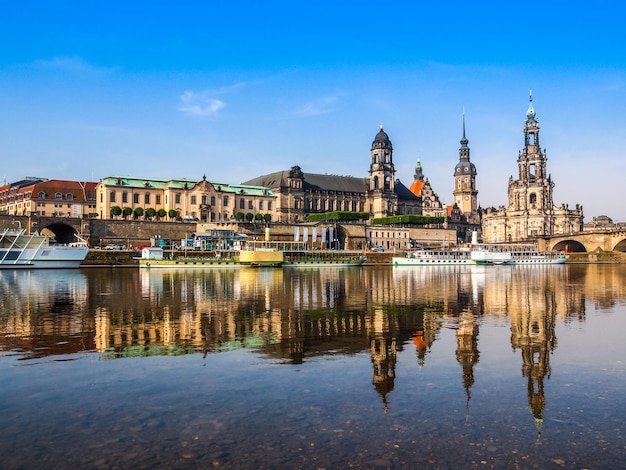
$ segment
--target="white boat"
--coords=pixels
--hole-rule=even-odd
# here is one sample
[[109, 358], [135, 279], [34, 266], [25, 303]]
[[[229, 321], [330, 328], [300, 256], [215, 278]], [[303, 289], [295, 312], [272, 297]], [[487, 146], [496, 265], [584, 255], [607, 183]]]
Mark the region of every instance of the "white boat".
[[515, 245], [503, 244], [482, 244], [475, 243], [458, 249], [438, 250], [419, 250], [407, 253], [405, 257], [392, 257], [392, 266], [421, 266], [444, 265], [543, 265], [564, 264], [570, 256], [560, 252], [539, 252], [535, 246], [530, 244], [519, 244]]
[[70, 245], [51, 244], [49, 236], [37, 234], [27, 235], [24, 230], [6, 229], [0, 233], [0, 269], [43, 269], [78, 268], [89, 252], [89, 247], [83, 241], [69, 244]]

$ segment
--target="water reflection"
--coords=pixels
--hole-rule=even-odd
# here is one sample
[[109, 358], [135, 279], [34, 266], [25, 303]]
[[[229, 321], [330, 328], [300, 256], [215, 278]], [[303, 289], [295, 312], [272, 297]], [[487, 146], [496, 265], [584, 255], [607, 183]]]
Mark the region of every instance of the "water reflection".
[[[374, 398], [374, 407], [367, 412], [368, 422], [377, 416], [420, 417], [424, 426], [444, 415], [429, 410], [445, 396], [454, 405], [456, 397], [464, 403], [466, 424], [472, 422], [472, 408], [483, 407], [473, 415], [474, 433], [482, 433], [479, 423], [507, 433], [512, 428], [491, 421], [485, 404], [494, 409], [492, 417], [502, 417], [502, 409], [523, 403], [525, 419], [532, 428], [532, 440], [540, 441], [547, 416], [556, 417], [560, 391], [554, 387], [546, 400], [547, 381], [554, 374], [558, 331], [567, 346], [561, 357], [567, 353], [568, 332], [584, 330], [587, 344], [601, 344], [607, 332], [588, 329], [589, 312], [611, 314], [626, 303], [625, 266], [570, 265], [534, 267], [453, 267], [395, 268], [391, 267], [192, 270], [87, 269], [80, 271], [0, 271], [0, 364], [19, 359], [18, 365], [40, 364], [42, 358], [62, 361], [88, 355], [101, 358], [121, 376], [126, 358], [194, 354], [208, 359], [229, 356], [221, 352], [243, 349], [254, 351], [256, 359], [279, 369], [317, 370], [320, 358], [341, 363], [334, 374], [361, 378]], [[294, 419], [284, 429], [294, 429], [303, 425], [298, 414], [286, 413], [284, 420]], [[292, 400], [312, 386], [289, 384], [295, 391]], [[592, 357], [590, 370], [610, 357]], [[465, 431], [447, 429], [459, 439], [467, 437]], [[307, 377], [311, 381], [340, 380], [328, 375], [322, 378]], [[595, 387], [587, 392], [597, 397], [605, 392]], [[228, 444], [240, 430], [223, 435]], [[281, 380], [274, 367], [269, 382]], [[504, 355], [499, 346], [504, 345], [513, 355]], [[352, 395], [337, 410], [355, 401]], [[366, 436], [369, 424], [355, 437]], [[365, 368], [350, 369], [365, 360]], [[579, 373], [579, 367], [567, 371], [573, 376]], [[566, 368], [568, 361], [561, 359], [559, 367]], [[503, 392], [505, 378], [511, 382]], [[421, 401], [413, 410], [416, 397]], [[624, 424], [620, 414], [617, 425]]]

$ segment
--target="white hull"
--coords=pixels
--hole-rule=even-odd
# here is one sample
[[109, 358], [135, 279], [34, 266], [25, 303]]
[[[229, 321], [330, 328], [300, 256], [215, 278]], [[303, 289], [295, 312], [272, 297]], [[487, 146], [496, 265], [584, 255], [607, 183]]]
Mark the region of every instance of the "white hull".
[[393, 266], [429, 266], [454, 265], [459, 266], [488, 265], [557, 265], [566, 263], [568, 256], [564, 254], [550, 252], [543, 253], [536, 251], [509, 251], [502, 248], [491, 251], [482, 248], [475, 251], [471, 250], [465, 251], [434, 251], [426, 250], [412, 253], [404, 257], [393, 257], [392, 262]]
[[0, 249], [0, 269], [55, 269], [78, 268], [86, 257], [89, 250], [89, 247], [74, 247], [49, 245], [37, 248], [11, 249]]

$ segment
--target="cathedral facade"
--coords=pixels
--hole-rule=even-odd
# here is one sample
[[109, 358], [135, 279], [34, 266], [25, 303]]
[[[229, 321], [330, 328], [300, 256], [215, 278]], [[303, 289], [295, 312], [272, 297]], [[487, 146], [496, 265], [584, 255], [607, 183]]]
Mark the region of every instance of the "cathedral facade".
[[482, 231], [483, 241], [489, 243], [512, 242], [525, 241], [562, 234], [572, 234], [583, 230], [583, 205], [578, 205], [571, 211], [567, 205], [555, 206], [553, 200], [554, 183], [547, 171], [547, 158], [545, 150], [541, 150], [539, 136], [539, 123], [532, 102], [532, 93], [524, 127], [524, 149], [518, 153], [518, 179], [510, 177], [508, 185], [508, 207], [492, 208], [484, 210], [482, 216]]

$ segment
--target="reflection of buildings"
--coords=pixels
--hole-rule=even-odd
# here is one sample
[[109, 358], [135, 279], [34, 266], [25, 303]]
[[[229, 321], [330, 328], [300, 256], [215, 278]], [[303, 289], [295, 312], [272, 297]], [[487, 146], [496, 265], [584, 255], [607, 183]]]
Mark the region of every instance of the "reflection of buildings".
[[556, 345], [555, 324], [584, 320], [586, 300], [600, 308], [626, 298], [626, 287], [623, 282], [626, 266], [605, 267], [568, 265], [564, 267], [432, 267], [413, 269], [382, 267], [344, 268], [236, 269], [196, 271], [117, 270], [113, 275], [107, 270], [53, 272], [35, 271], [0, 271], [0, 350], [19, 349], [26, 355], [68, 354], [88, 350], [100, 351], [108, 358], [158, 354], [211, 353], [240, 348], [252, 348], [269, 358], [291, 364], [304, 363], [316, 356], [369, 354], [372, 366], [372, 383], [386, 410], [391, 404], [391, 397], [400, 388], [395, 370], [404, 348], [415, 351], [418, 366], [426, 368], [432, 348], [450, 344], [439, 340], [443, 329], [454, 330], [457, 349], [449, 354], [461, 367], [460, 378], [469, 401], [474, 381], [481, 378], [473, 374], [480, 355], [477, 339], [480, 325], [486, 320], [504, 326], [510, 323], [512, 347], [522, 353], [523, 375], [528, 381], [528, 401], [539, 426], [544, 412], [544, 379], [550, 376], [549, 355]]
[[462, 367], [463, 375], [463, 384], [466, 394], [468, 406], [471, 398], [471, 388], [474, 383], [474, 366], [478, 361], [479, 357], [478, 342], [478, 327], [475, 321], [473, 312], [469, 308], [460, 313], [458, 328], [456, 333], [457, 341], [457, 345], [456, 356], [457, 360]]

